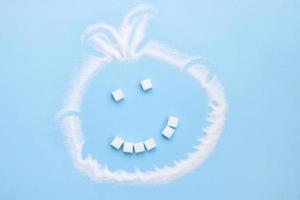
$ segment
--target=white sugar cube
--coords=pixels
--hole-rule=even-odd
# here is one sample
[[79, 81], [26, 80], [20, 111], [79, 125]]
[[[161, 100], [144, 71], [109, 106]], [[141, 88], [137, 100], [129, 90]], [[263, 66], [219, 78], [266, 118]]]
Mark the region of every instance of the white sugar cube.
[[113, 90], [112, 95], [113, 97], [116, 102], [117, 102], [123, 99], [124, 97], [124, 95], [121, 89], [118, 89], [114, 91]]
[[141, 80], [141, 84], [143, 91], [146, 91], [152, 88], [152, 83], [150, 79], [146, 79], [142, 81]]
[[165, 128], [162, 132], [162, 136], [163, 135], [168, 138], [168, 139], [172, 137], [175, 131], [174, 129], [168, 126], [166, 127]]
[[177, 128], [179, 120], [177, 117], [171, 116], [170, 116], [168, 120], [168, 121], [167, 125], [174, 128]]
[[133, 143], [125, 142], [123, 146], [123, 152], [129, 153], [133, 153]]
[[118, 148], [119, 150], [123, 143], [123, 140], [120, 138], [116, 136], [116, 138], [115, 136], [111, 143], [111, 147], [112, 146], [116, 149], [118, 150]]
[[151, 138], [145, 141], [144, 142], [145, 145], [147, 150], [148, 150], [148, 151], [153, 149], [156, 148], [156, 144], [153, 138]]
[[142, 142], [138, 142], [140, 143], [135, 143], [134, 146], [135, 153], [145, 152], [143, 151], [145, 151], [144, 143]]

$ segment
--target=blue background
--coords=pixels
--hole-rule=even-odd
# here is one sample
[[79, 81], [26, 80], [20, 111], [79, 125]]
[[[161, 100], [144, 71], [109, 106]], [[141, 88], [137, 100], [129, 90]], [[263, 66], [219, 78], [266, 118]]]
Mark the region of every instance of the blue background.
[[[169, 184], [160, 186], [131, 186], [102, 183], [96, 184], [80, 174], [73, 167], [65, 147], [63, 137], [54, 118], [55, 113], [61, 108], [64, 96], [71, 80], [78, 70], [89, 51], [89, 47], [81, 44], [78, 38], [86, 26], [98, 22], [105, 22], [117, 26], [131, 7], [145, 1], [102, 1], [98, 0], [76, 1], [8, 1], [0, 0], [0, 128], [0, 199], [31, 199], [146, 199], [262, 199], [283, 199], [300, 200], [300, 125], [300, 72], [299, 68], [300, 62], [300, 4], [298, 0], [194, 1], [148, 1], [158, 10], [149, 25], [146, 39], [155, 39], [182, 52], [203, 56], [209, 60], [210, 69], [217, 74], [225, 88], [229, 109], [225, 127], [220, 141], [215, 150], [202, 166], [191, 173]], [[82, 119], [87, 142], [83, 153], [92, 153], [101, 163], [105, 163], [114, 169], [119, 168], [133, 169], [137, 167], [148, 170], [154, 165], [160, 166], [173, 160], [183, 158], [186, 152], [191, 151], [197, 136], [201, 136], [200, 129], [205, 125], [204, 118], [207, 113], [206, 97], [202, 90], [198, 90], [194, 81], [175, 70], [153, 60], [144, 60], [124, 66], [117, 62], [108, 67], [91, 82], [83, 106]], [[149, 136], [155, 137], [159, 145], [155, 151], [141, 155], [127, 156], [108, 147], [109, 141], [116, 133], [131, 140], [140, 140]], [[158, 134], [169, 114], [179, 115], [180, 125], [172, 141], [163, 140]], [[125, 92], [125, 101], [115, 105], [110, 96], [110, 91], [119, 87]], [[140, 80], [148, 77], [153, 80], [154, 88], [150, 93], [142, 93], [138, 85]]]

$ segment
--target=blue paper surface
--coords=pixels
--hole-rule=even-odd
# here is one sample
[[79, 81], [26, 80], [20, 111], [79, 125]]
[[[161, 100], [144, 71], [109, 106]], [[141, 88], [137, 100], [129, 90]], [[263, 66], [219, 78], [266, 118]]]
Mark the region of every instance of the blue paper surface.
[[[299, 58], [300, 44], [300, 3], [294, 0], [256, 1], [100, 1], [93, 0], [83, 1], [38, 1], [30, 0], [21, 2], [9, 1], [0, 1], [0, 112], [1, 137], [0, 148], [0, 199], [52, 199], [145, 199], [244, 199], [300, 200], [300, 134], [300, 91]], [[204, 56], [212, 73], [217, 75], [224, 87], [229, 108], [223, 133], [216, 148], [203, 165], [190, 174], [184, 176], [169, 184], [157, 186], [131, 186], [106, 183], [95, 183], [81, 174], [73, 167], [62, 133], [54, 116], [61, 107], [70, 82], [88, 55], [92, 52], [89, 46], [80, 43], [80, 35], [87, 26], [97, 22], [106, 22], [117, 27], [129, 9], [141, 3], [149, 3], [155, 7], [156, 11], [150, 22], [145, 40], [157, 40], [168, 46], [185, 53]], [[114, 169], [121, 168], [133, 171], [137, 166], [143, 169], [150, 169], [155, 165], [169, 164], [173, 159], [182, 158], [190, 151], [205, 124], [205, 117], [208, 111], [206, 97], [193, 80], [166, 65], [153, 60], [144, 59], [136, 63], [123, 64], [115, 62], [105, 68], [103, 72], [93, 80], [87, 89], [81, 115], [86, 138], [85, 153], [92, 153], [98, 160]], [[157, 138], [159, 148], [152, 152], [130, 156], [115, 151], [108, 145], [116, 132], [130, 140], [140, 140], [149, 136]], [[159, 134], [168, 115], [178, 115], [180, 119], [178, 131], [172, 141], [164, 140]], [[109, 94], [116, 88], [122, 88], [125, 94], [125, 100], [116, 105]], [[153, 82], [153, 90], [146, 93], [141, 91], [138, 82], [145, 78], [150, 78]]]

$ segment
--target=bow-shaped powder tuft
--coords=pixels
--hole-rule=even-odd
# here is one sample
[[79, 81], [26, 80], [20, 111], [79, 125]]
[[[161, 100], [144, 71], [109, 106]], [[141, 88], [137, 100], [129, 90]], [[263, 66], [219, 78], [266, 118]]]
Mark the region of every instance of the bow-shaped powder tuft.
[[83, 33], [81, 38], [82, 42], [89, 42], [95, 49], [99, 51], [105, 55], [119, 60], [123, 60], [134, 59], [138, 57], [139, 53], [138, 49], [140, 44], [144, 38], [147, 25], [150, 17], [153, 11], [152, 7], [147, 5], [142, 5], [137, 7], [127, 14], [124, 19], [121, 25], [118, 29], [110, 25], [103, 23], [99, 23], [89, 26]]

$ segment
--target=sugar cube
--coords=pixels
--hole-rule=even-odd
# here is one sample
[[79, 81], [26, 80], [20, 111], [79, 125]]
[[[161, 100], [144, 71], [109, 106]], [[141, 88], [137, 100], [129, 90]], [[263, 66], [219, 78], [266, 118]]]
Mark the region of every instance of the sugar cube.
[[123, 140], [120, 138], [116, 136], [116, 138], [115, 136], [111, 143], [111, 147], [112, 146], [116, 149], [118, 150], [118, 148], [119, 150], [123, 143]]
[[123, 152], [128, 153], [133, 153], [133, 143], [125, 142], [123, 146]]
[[143, 91], [145, 91], [150, 90], [152, 87], [152, 83], [150, 79], [146, 79], [142, 81], [141, 80], [141, 84]]
[[113, 97], [116, 102], [117, 102], [123, 99], [124, 97], [124, 95], [121, 89], [118, 89], [114, 91], [113, 90], [112, 95]]
[[168, 122], [167, 125], [174, 128], [177, 128], [179, 120], [177, 117], [171, 116], [168, 118]]
[[145, 151], [144, 143], [142, 142], [138, 142], [140, 143], [135, 143], [134, 146], [135, 153], [140, 153]]
[[167, 125], [163, 131], [162, 130], [162, 135], [164, 135], [167, 139], [168, 137], [168, 139], [172, 137], [175, 131], [174, 129], [168, 126]]
[[147, 150], [148, 150], [148, 151], [153, 149], [156, 148], [156, 144], [153, 138], [151, 138], [145, 141], [144, 142], [145, 145]]

